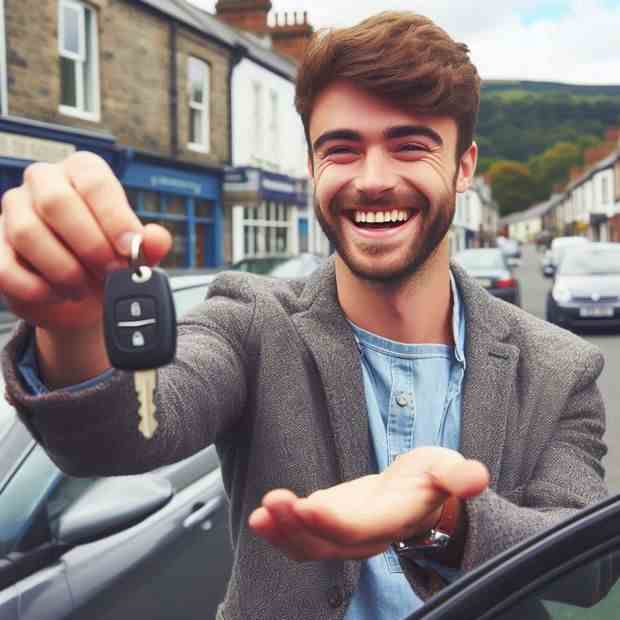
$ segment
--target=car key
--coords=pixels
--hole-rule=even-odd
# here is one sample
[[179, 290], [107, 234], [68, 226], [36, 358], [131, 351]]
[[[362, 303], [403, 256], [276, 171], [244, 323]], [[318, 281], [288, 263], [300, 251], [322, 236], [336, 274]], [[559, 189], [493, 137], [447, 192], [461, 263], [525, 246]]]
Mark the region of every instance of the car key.
[[118, 369], [134, 371], [134, 382], [138, 400], [140, 421], [139, 430], [149, 440], [156, 431], [154, 394], [157, 380], [156, 369], [172, 361], [176, 352], [176, 314], [168, 278], [163, 270], [145, 266], [141, 250], [142, 238], [136, 234], [132, 240], [130, 267], [112, 272], [106, 278], [104, 293], [104, 331], [107, 353], [112, 366]]

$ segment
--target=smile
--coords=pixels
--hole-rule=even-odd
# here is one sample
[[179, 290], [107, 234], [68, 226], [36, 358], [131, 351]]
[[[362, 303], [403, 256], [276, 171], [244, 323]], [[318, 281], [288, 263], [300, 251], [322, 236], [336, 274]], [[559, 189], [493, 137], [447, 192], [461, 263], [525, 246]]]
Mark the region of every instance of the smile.
[[410, 219], [413, 215], [417, 214], [417, 211], [402, 209], [385, 209], [383, 210], [366, 210], [368, 211], [358, 210], [348, 211], [347, 216], [357, 227], [364, 228], [396, 228], [402, 225]]

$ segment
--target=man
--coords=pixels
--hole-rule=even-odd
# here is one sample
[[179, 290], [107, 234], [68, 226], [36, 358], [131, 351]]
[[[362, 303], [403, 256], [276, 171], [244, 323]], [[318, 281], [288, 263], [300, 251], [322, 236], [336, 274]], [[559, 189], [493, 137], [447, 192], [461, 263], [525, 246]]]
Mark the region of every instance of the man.
[[[109, 369], [101, 334], [101, 281], [127, 251], [127, 233], [142, 233], [148, 261], [156, 264], [171, 246], [167, 233], [153, 224], [142, 229], [113, 175], [95, 157], [80, 153], [55, 166], [36, 164], [28, 169], [23, 186], [7, 194], [3, 202], [0, 287], [24, 321], [7, 347], [3, 366], [9, 393], [21, 416], [61, 468], [73, 475], [108, 475], [144, 471], [187, 456], [216, 441], [230, 503], [235, 562], [221, 618], [380, 619], [404, 617], [446, 581], [603, 496], [604, 410], [595, 382], [603, 366], [602, 355], [589, 344], [493, 298], [449, 261], [446, 235], [454, 213], [455, 193], [467, 190], [478, 158], [473, 138], [479, 102], [479, 79], [466, 50], [425, 17], [390, 11], [353, 26], [316, 36], [298, 73], [297, 106], [305, 125], [318, 219], [338, 250], [326, 267], [307, 281], [277, 282], [245, 274], [224, 274], [210, 287], [209, 298], [179, 326], [178, 361], [159, 371], [157, 398], [159, 430], [149, 442], [138, 434], [131, 375]], [[42, 387], [23, 366], [33, 356]], [[447, 548], [436, 548], [428, 542], [444, 536], [449, 535]]]

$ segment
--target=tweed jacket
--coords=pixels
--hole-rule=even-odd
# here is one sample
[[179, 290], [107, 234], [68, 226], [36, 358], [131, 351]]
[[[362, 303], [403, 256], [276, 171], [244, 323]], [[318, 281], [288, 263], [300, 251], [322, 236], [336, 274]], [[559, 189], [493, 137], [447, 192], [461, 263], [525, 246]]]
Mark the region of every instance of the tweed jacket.
[[[159, 371], [157, 398], [159, 429], [152, 440], [144, 440], [136, 429], [137, 404], [130, 374], [118, 370], [98, 384], [77, 392], [59, 390], [33, 397], [21, 383], [16, 365], [31, 330], [21, 324], [2, 354], [8, 395], [22, 418], [62, 470], [77, 477], [139, 473], [182, 459], [215, 441], [220, 457], [224, 481], [230, 500], [230, 520], [235, 557], [227, 595], [217, 614], [220, 620], [335, 620], [342, 617], [360, 576], [360, 561], [294, 562], [254, 535], [247, 525], [248, 516], [268, 490], [285, 487], [302, 495], [371, 473], [369, 432], [360, 358], [351, 329], [338, 302], [333, 258], [307, 280], [280, 280], [229, 272], [219, 275], [210, 288], [208, 298], [179, 323], [177, 360]], [[604, 407], [595, 382], [603, 367], [603, 355], [589, 343], [493, 297], [453, 263], [452, 269], [464, 303], [467, 328], [460, 452], [485, 463], [491, 474], [490, 488], [465, 504], [467, 527], [462, 567], [466, 572], [501, 551], [606, 495], [601, 459], [607, 451], [602, 440], [605, 426]], [[425, 573], [406, 561], [406, 576], [421, 597], [428, 598], [430, 584]]]

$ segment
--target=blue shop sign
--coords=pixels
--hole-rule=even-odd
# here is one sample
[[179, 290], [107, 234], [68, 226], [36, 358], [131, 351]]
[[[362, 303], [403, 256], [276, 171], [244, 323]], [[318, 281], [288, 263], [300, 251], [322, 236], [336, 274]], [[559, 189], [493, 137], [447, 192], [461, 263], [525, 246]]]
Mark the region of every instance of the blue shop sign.
[[128, 166], [121, 183], [129, 187], [205, 199], [219, 202], [221, 193], [221, 180], [217, 175], [201, 174], [171, 167], [157, 166], [133, 161]]
[[266, 200], [272, 200], [282, 202], [292, 203], [298, 206], [305, 207], [307, 203], [307, 197], [305, 189], [306, 184], [303, 180], [264, 171], [261, 171], [260, 188], [260, 194]]

